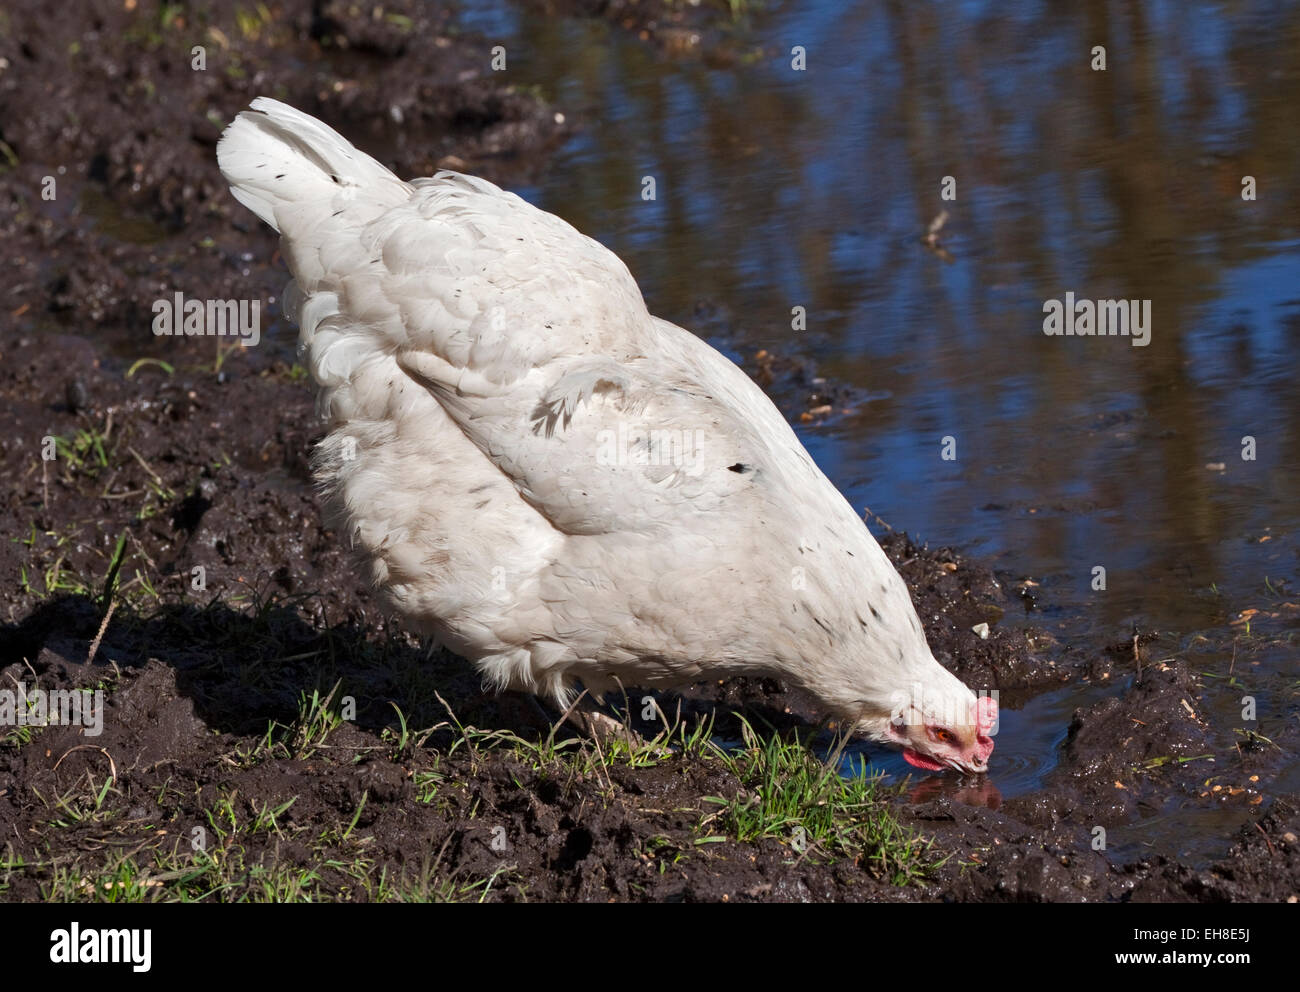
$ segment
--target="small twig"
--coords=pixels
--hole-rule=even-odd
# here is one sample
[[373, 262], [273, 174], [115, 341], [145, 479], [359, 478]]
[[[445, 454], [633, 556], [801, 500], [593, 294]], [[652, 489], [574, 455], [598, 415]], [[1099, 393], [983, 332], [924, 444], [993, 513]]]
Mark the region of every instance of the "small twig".
[[52, 771], [56, 771], [64, 759], [70, 754], [76, 751], [83, 750], [87, 750], [98, 751], [108, 758], [110, 767], [110, 773], [113, 783], [116, 784], [117, 780], [117, 774], [115, 762], [110, 753], [104, 748], [86, 744], [80, 744], [74, 746], [64, 753], [54, 764]]
[[1259, 822], [1255, 822], [1254, 826], [1260, 831], [1261, 835], [1263, 835], [1271, 854], [1275, 856], [1276, 852], [1267, 834], [1262, 827]]
[[137, 552], [147, 563], [155, 573], [159, 571], [157, 563], [152, 559], [146, 549], [134, 534], [128, 531], [128, 538], [135, 547]]
[[127, 450], [138, 462], [145, 470], [159, 488], [165, 490], [168, 488], [157, 473], [151, 467], [145, 460], [132, 446], [128, 446]]
[[935, 247], [939, 242], [939, 234], [948, 219], [948, 212], [942, 209], [939, 214], [934, 217], [928, 227], [927, 233], [924, 239], [925, 243], [931, 247]]
[[632, 711], [626, 688], [618, 677], [614, 676], [615, 682], [623, 698], [625, 718], [622, 723], [625, 739], [630, 755], [635, 751], [633, 736], [639, 738], [640, 734], [635, 734], [631, 727]]
[[[612, 782], [608, 773], [607, 763], [601, 746], [599, 729], [594, 720], [587, 720], [587, 730], [595, 747], [599, 761], [599, 766], [604, 773], [608, 790], [612, 797], [613, 791]], [[592, 702], [596, 701], [593, 696]]]
[[555, 724], [551, 728], [546, 742], [546, 746], [548, 750], [552, 747], [556, 731], [565, 723], [578, 706], [587, 693], [585, 686], [583, 690], [563, 713]]
[[117, 605], [118, 601], [115, 597], [110, 602], [96, 635], [91, 644], [86, 662], [87, 666], [92, 662], [97, 652]]
[[448, 702], [435, 690], [434, 696], [449, 715], [452, 725], [460, 731], [462, 740], [466, 745], [472, 761], [477, 762], [478, 757], [476, 748], [468, 733], [468, 729], [461, 724]]
[[889, 532], [893, 533], [894, 529], [877, 514], [876, 514], [868, 507], [864, 507], [864, 513], [872, 518]]

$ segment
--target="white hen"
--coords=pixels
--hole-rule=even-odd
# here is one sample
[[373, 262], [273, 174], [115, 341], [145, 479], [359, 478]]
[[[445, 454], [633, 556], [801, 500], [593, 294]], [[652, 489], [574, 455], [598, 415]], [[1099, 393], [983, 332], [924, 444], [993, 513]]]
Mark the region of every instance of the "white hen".
[[236, 198], [279, 232], [294, 281], [285, 293], [330, 430], [313, 457], [329, 520], [359, 549], [374, 587], [410, 622], [474, 662], [492, 686], [544, 693], [564, 704], [578, 680], [595, 695], [615, 686], [667, 687], [734, 675], [772, 674], [803, 685], [836, 717], [872, 739], [895, 742], [918, 767], [986, 770], [996, 705], [975, 695], [931, 656], [906, 587], [856, 513], [822, 474], [777, 409], [740, 369], [691, 333], [649, 314], [635, 281], [615, 254], [558, 218], [483, 180], [451, 172], [405, 183], [321, 122], [277, 101], [260, 97], [229, 126], [218, 147], [219, 165]]

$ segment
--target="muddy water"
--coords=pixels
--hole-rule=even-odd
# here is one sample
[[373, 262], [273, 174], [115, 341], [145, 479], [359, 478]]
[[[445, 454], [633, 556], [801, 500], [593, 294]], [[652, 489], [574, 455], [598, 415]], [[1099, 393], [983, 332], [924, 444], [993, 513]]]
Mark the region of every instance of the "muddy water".
[[[640, 282], [654, 311], [688, 325], [701, 297], [720, 305], [741, 329], [740, 347], [811, 357], [826, 376], [861, 388], [862, 402], [800, 432], [822, 466], [851, 499], [900, 529], [992, 559], [1007, 575], [1039, 582], [1039, 625], [1103, 645], [1152, 628], [1173, 637], [1174, 650], [1211, 640], [1196, 665], [1222, 675], [1231, 663], [1232, 621], [1243, 608], [1276, 612], [1274, 634], [1298, 636], [1295, 581], [1300, 501], [1300, 412], [1295, 379], [1300, 330], [1300, 154], [1294, 109], [1300, 102], [1300, 12], [1263, 4], [1167, 3], [826, 3], [776, 4], [723, 32], [709, 55], [665, 55], [604, 23], [534, 17], [509, 4], [476, 4], [465, 24], [508, 46], [511, 74], [538, 86], [583, 128], [526, 196], [618, 250]], [[1005, 797], [1040, 787], [1075, 708], [1123, 685], [1060, 689], [1032, 700], [1004, 720], [994, 781]], [[1150, 340], [1045, 336], [1044, 302], [1074, 298], [1151, 301]], [[1294, 719], [1296, 649], [1275, 646], [1254, 654], [1247, 681], [1215, 697], [1213, 718], [1241, 726], [1238, 698], [1246, 688], [1272, 700], [1271, 719]], [[1137, 850], [1155, 830], [1192, 855], [1220, 848], [1234, 814], [1159, 809], [1127, 843]], [[948, 212], [933, 250], [920, 241], [940, 212]], [[791, 71], [789, 51], [807, 48], [807, 71]], [[1091, 69], [1092, 45], [1106, 46], [1106, 71]], [[791, 330], [793, 306], [807, 307], [807, 330]], [[902, 762], [872, 754], [875, 765], [902, 774]], [[1242, 200], [1245, 176], [1254, 177], [1257, 200]], [[643, 177], [654, 177], [656, 199], [642, 199]], [[940, 198], [945, 176], [955, 181], [956, 200]], [[944, 436], [953, 438], [955, 460], [941, 458]], [[1105, 589], [1095, 589], [1094, 567], [1105, 567]]]
[[[870, 391], [867, 403], [803, 435], [838, 485], [888, 521], [936, 543], [958, 543], [1050, 586], [1052, 602], [1121, 630], [1133, 622], [1184, 629], [1212, 626], [1294, 574], [1300, 503], [1300, 411], [1294, 384], [1300, 329], [1300, 146], [1294, 140], [1300, 61], [1288, 39], [1300, 28], [1300, 14], [1222, 17], [1216, 4], [1142, 4], [1130, 18], [1110, 19], [1103, 3], [1064, 10], [1032, 4], [892, 4], [795, 3], [736, 27], [733, 66], [664, 57], [604, 23], [533, 19], [509, 6], [479, 10], [468, 22], [520, 52], [510, 71], [539, 86], [585, 125], [529, 196], [615, 248], [628, 262], [655, 311], [686, 322], [701, 297], [730, 309], [750, 346], [811, 355], [827, 374]], [[1063, 296], [1151, 300], [1152, 343], [1045, 336], [1043, 303]], [[799, 43], [814, 52], [806, 74], [790, 71], [788, 57], [745, 61], [749, 51], [782, 52]], [[946, 209], [941, 256], [918, 243], [933, 218]], [[1109, 70], [1094, 73], [1083, 55], [1093, 43], [1106, 45]], [[808, 330], [790, 330], [792, 306], [808, 307]], [[1091, 590], [1093, 565], [1107, 567], [1105, 593]], [[1240, 199], [1244, 175], [1255, 176], [1259, 200]], [[657, 200], [641, 200], [642, 177], [655, 177]], [[954, 177], [957, 200], [940, 199], [942, 177]], [[956, 460], [941, 460], [943, 436], [955, 438]], [[1242, 460], [1244, 435], [1256, 438], [1256, 460]]]

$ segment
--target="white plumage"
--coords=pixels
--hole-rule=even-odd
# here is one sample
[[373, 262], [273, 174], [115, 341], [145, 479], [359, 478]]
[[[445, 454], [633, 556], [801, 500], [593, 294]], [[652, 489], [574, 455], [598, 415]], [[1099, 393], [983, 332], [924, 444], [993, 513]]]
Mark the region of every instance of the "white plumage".
[[747, 375], [696, 336], [649, 314], [634, 279], [616, 255], [559, 219], [480, 179], [445, 171], [407, 184], [316, 119], [265, 97], [231, 123], [218, 147], [219, 164], [237, 199], [279, 232], [294, 280], [285, 296], [330, 429], [313, 458], [329, 519], [361, 554], [371, 583], [407, 620], [475, 663], [490, 684], [569, 699], [578, 680], [596, 695], [615, 686], [667, 687], [741, 674], [773, 674], [802, 684], [834, 715], [868, 736], [901, 744], [915, 765], [983, 770], [993, 743], [985, 734], [993, 714], [931, 656], [905, 585], [855, 512], [815, 465], [786, 421]]

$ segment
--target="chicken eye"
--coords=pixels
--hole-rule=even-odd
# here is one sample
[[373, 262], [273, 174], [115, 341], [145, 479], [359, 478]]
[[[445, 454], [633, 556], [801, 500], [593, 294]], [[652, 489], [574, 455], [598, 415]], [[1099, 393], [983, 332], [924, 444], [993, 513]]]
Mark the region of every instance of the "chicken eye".
[[940, 728], [936, 732], [935, 737], [940, 743], [947, 744], [953, 744], [957, 741], [955, 735], [949, 730]]

